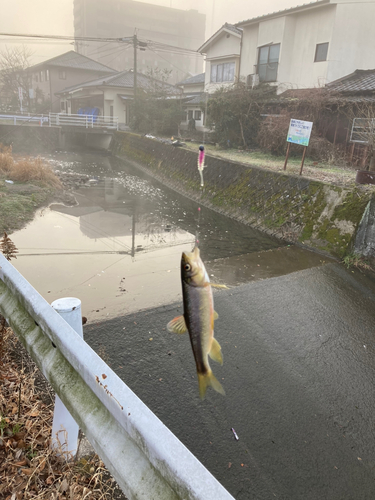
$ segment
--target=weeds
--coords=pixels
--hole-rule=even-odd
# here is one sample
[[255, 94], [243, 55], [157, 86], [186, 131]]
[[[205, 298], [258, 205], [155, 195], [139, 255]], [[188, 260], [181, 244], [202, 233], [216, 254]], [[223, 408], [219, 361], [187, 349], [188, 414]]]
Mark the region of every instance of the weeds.
[[[100, 458], [96, 455], [67, 462], [63, 452], [58, 451], [58, 455], [51, 447], [51, 433], [53, 413], [53, 403], [40, 396], [41, 374], [35, 365], [22, 349], [11, 329], [6, 328], [4, 340], [7, 347], [0, 372], [0, 498], [6, 500], [64, 500], [102, 500], [125, 499], [109, 474]], [[22, 363], [25, 368], [20, 370], [12, 358], [12, 353], [23, 356]], [[21, 400], [19, 404], [19, 392], [17, 388], [22, 384]]]
[[344, 264], [348, 269], [354, 267], [358, 269], [370, 271], [374, 271], [374, 269], [370, 263], [368, 262], [362, 257], [354, 253], [352, 253], [345, 256], [342, 261]]
[[61, 182], [55, 174], [50, 166], [44, 163], [40, 157], [34, 158], [30, 158], [28, 157], [15, 159], [12, 153], [12, 147], [6, 147], [0, 144], [0, 176], [4, 176], [9, 180], [22, 182], [37, 181], [41, 183], [42, 185], [57, 188], [61, 188]]

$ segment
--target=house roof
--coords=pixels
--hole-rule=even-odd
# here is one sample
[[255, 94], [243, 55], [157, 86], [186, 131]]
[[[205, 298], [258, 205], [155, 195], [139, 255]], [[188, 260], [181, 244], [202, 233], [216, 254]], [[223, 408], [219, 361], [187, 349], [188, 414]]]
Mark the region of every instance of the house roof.
[[331, 2], [331, 0], [316, 0], [316, 1], [286, 9], [285, 9], [271, 13], [256, 17], [236, 23], [235, 27], [241, 27], [250, 24], [254, 24], [264, 20], [269, 20], [267, 19], [283, 16], [290, 14], [296, 13], [302, 11], [308, 10], [323, 6], [329, 5]]
[[202, 92], [195, 95], [193, 94], [185, 96], [186, 98], [185, 104], [194, 105], [198, 105], [205, 101], [206, 100], [206, 96], [208, 97], [210, 96], [206, 93]]
[[231, 24], [227, 23], [226, 23], [217, 31], [199, 48], [198, 48], [197, 52], [201, 53], [205, 51], [208, 47], [210, 45], [224, 32], [231, 33], [229, 34], [234, 34], [239, 37], [241, 37], [242, 31], [242, 30]]
[[[276, 102], [289, 102], [293, 100], [314, 98], [314, 95], [318, 95], [322, 93], [325, 93], [330, 103], [335, 103], [340, 102], [345, 103], [354, 102], [375, 102], [375, 93], [370, 91], [375, 91], [375, 70], [368, 70], [373, 72], [373, 82], [374, 86], [371, 88], [361, 88], [355, 89], [355, 87], [346, 89], [332, 86], [337, 82], [329, 84], [322, 88], [294, 89], [289, 89], [279, 95], [275, 101]], [[339, 82], [344, 79], [341, 79], [336, 81]], [[353, 75], [349, 75], [347, 78]]]
[[188, 78], [176, 84], [178, 86], [183, 85], [202, 84], [200, 83], [204, 84], [205, 80], [205, 73], [201, 73], [201, 74], [196, 75]]
[[92, 71], [107, 73], [113, 73], [117, 71], [74, 51], [70, 51], [50, 59], [37, 64], [28, 68], [31, 70], [37, 69], [46, 66], [50, 66], [85, 70]]
[[[56, 93], [56, 95], [68, 93], [72, 92], [72, 91], [86, 88], [90, 88], [102, 86], [118, 88], [134, 88], [134, 72], [126, 69], [125, 71], [117, 73], [113, 75], [109, 75], [96, 79], [66, 88]], [[164, 90], [168, 90], [172, 93], [182, 92], [171, 84], [165, 83], [149, 77], [140, 73], [137, 73], [137, 87], [138, 87], [146, 91], [154, 87], [155, 83], [160, 85]]]
[[370, 70], [357, 70], [353, 72], [353, 73], [327, 84], [327, 86], [329, 89], [341, 92], [362, 92], [375, 91], [375, 69]]

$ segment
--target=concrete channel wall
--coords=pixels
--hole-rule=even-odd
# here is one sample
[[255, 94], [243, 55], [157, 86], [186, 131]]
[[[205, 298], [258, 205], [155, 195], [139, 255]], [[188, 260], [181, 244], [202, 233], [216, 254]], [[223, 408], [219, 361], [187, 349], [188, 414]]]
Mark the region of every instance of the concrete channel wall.
[[[197, 169], [198, 147], [197, 153], [128, 132], [116, 132], [112, 144], [112, 153], [120, 157], [135, 160], [139, 167], [166, 185], [203, 205], [234, 218], [268, 233], [292, 242], [298, 242], [341, 258], [352, 250], [357, 229], [372, 195], [371, 191], [355, 185], [350, 189], [335, 186], [293, 175], [271, 171], [206, 155], [204, 174], [204, 187], [200, 189], [200, 177]], [[370, 250], [367, 245], [367, 255], [375, 252], [375, 247]]]

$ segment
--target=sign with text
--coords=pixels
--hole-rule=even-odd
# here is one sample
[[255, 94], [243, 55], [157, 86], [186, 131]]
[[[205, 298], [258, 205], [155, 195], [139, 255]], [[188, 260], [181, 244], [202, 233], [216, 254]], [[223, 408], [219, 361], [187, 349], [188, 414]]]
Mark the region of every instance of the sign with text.
[[302, 120], [291, 119], [287, 138], [287, 142], [298, 144], [307, 147], [309, 143], [311, 133], [313, 124], [313, 122], [302, 121]]

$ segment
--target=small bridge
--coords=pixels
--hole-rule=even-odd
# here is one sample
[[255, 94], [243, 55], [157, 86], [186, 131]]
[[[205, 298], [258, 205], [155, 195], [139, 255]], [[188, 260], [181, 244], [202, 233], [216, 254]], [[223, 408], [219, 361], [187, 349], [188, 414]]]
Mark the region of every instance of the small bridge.
[[108, 116], [99, 116], [76, 114], [69, 115], [64, 113], [51, 113], [42, 115], [32, 114], [24, 115], [26, 114], [0, 114], [0, 122], [8, 125], [23, 126], [47, 126], [64, 127], [84, 129], [117, 130], [119, 129], [118, 117]]

